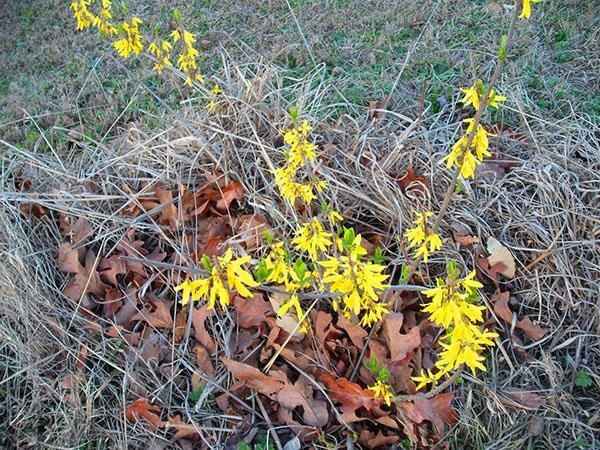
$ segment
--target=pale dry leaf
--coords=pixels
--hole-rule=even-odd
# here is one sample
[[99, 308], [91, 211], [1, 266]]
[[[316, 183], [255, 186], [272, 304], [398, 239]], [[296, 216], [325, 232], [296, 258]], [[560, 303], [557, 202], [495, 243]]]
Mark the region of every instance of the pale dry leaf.
[[499, 263], [503, 264], [502, 270], [498, 270], [499, 273], [510, 279], [514, 277], [516, 269], [514, 258], [511, 252], [503, 245], [499, 241], [492, 237], [490, 237], [487, 242], [487, 250], [490, 255], [487, 259], [490, 266], [492, 267]]

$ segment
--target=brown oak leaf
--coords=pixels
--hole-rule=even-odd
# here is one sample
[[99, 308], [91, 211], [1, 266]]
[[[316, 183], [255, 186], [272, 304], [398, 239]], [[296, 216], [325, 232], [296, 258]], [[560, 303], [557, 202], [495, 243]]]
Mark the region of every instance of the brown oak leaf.
[[444, 424], [453, 425], [457, 419], [456, 413], [452, 407], [452, 401], [454, 397], [454, 392], [450, 392], [437, 395], [429, 399], [419, 400], [412, 402], [407, 401], [402, 403], [401, 406], [407, 417], [416, 424], [420, 424], [425, 420], [432, 423], [437, 434], [442, 435], [444, 431]]
[[164, 423], [160, 420], [160, 416], [155, 413], [160, 413], [160, 407], [150, 404], [146, 398], [139, 397], [138, 399], [126, 406], [126, 417], [128, 421], [135, 422], [143, 418], [148, 422], [154, 431]]

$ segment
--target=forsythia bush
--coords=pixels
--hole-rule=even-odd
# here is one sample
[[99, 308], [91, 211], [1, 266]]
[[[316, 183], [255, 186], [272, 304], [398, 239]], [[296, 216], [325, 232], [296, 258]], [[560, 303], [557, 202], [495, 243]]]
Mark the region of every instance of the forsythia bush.
[[[326, 183], [314, 175], [318, 148], [311, 138], [312, 125], [307, 121], [299, 119], [299, 112], [294, 107], [291, 111], [291, 126], [282, 132], [286, 147], [284, 163], [273, 172], [275, 183], [283, 200], [292, 208], [301, 204], [309, 216], [307, 221], [299, 225], [289, 246], [265, 232], [268, 254], [259, 260], [252, 272], [248, 267], [252, 256], [235, 257], [230, 247], [221, 257], [210, 258], [205, 256], [200, 260], [206, 273], [204, 277], [187, 280], [175, 288], [181, 295], [181, 304], [203, 300], [212, 310], [218, 301], [221, 308], [228, 307], [232, 291], [243, 297], [251, 297], [253, 288], [263, 285], [273, 285], [287, 294], [277, 313], [281, 316], [294, 313], [300, 331], [308, 331], [308, 314], [302, 306], [303, 295], [316, 293], [322, 298], [331, 300], [333, 309], [347, 318], [365, 327], [377, 326], [390, 310], [383, 296], [389, 280], [381, 249], [377, 248], [370, 257], [361, 237], [353, 228], [344, 227], [342, 214], [330, 208], [325, 198], [315, 204], [327, 189]], [[477, 369], [486, 371], [481, 352], [494, 344], [495, 333], [482, 329], [484, 306], [480, 306], [478, 290], [483, 287], [475, 278], [475, 270], [461, 277], [456, 262], [447, 263], [447, 276], [436, 280], [436, 286], [422, 292], [429, 300], [423, 307], [423, 311], [429, 313], [431, 321], [446, 331], [440, 340], [442, 350], [435, 365], [436, 372], [429, 370], [414, 378], [420, 389], [465, 366], [475, 374]], [[179, 13], [175, 11], [175, 27], [164, 37], [156, 30], [150, 40], [142, 32], [143, 21], [134, 15], [118, 23], [114, 21], [111, 0], [73, 0], [71, 5], [78, 30], [96, 28], [102, 36], [113, 40], [112, 45], [124, 59], [146, 51], [154, 60], [153, 70], [160, 74], [167, 67], [176, 66], [184, 75], [185, 85], [192, 86], [194, 82], [205, 83], [198, 69], [199, 51], [195, 48], [196, 36], [181, 26]], [[496, 80], [487, 85], [481, 80], [475, 81], [471, 87], [459, 89], [464, 95], [460, 101], [475, 110], [474, 117], [465, 119], [465, 132], [452, 147], [450, 153], [442, 159], [448, 169], [454, 169], [454, 176], [437, 217], [431, 211], [415, 212], [414, 227], [405, 231], [408, 248], [414, 250], [410, 274], [421, 260], [427, 264], [429, 256], [442, 248], [443, 242], [438, 232], [441, 219], [460, 179], [474, 178], [477, 167], [489, 156], [489, 134], [480, 123], [482, 116], [488, 108], [499, 108], [505, 97], [496, 93], [492, 86]], [[393, 397], [387, 369], [372, 358], [367, 364], [377, 380], [369, 389], [389, 405]], [[516, 19], [530, 18], [532, 4], [541, 0], [516, 0], [512, 28]], [[209, 90], [210, 98], [206, 108], [216, 111], [218, 96], [224, 91], [216, 84]], [[498, 72], [504, 61], [511, 30], [508, 35], [502, 37], [498, 57]]]

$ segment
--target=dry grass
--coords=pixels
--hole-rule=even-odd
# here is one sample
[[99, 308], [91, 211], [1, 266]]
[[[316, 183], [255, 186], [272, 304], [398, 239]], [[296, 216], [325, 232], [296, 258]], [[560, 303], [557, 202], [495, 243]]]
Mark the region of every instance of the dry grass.
[[[2, 248], [0, 320], [2, 445], [8, 447], [165, 448], [165, 434], [124, 420], [124, 405], [139, 395], [146, 396], [168, 415], [182, 414], [187, 422], [212, 426], [201, 431], [207, 447], [223, 448], [232, 434], [245, 428], [241, 418], [232, 418], [239, 425], [231, 429], [215, 405], [213, 395], [227, 390], [232, 380], [221, 364], [198, 403], [190, 402], [190, 376], [196, 369], [186, 338], [178, 346], [156, 335], [170, 362], [154, 367], [139, 360], [126, 342], [105, 338], [90, 329], [90, 321], [60, 292], [67, 278], [56, 270], [56, 247], [63, 239], [53, 218], [58, 211], [89, 219], [95, 231], [97, 249], [109, 249], [128, 229], [159, 234], [175, 249], [183, 247], [177, 235], [168, 236], [150, 217], [126, 218], [119, 213], [124, 204], [136, 200], [124, 192], [122, 184], [143, 181], [198, 187], [206, 182], [206, 174], [215, 173], [243, 182], [247, 193], [246, 210], [267, 215], [276, 233], [287, 236], [298, 219], [294, 211], [278, 208], [270, 169], [280, 163], [282, 151], [277, 144], [288, 106], [298, 103], [304, 116], [317, 123], [318, 142], [327, 146], [329, 163], [315, 168], [329, 183], [338, 209], [364, 232], [381, 234], [388, 256], [399, 265], [404, 258], [395, 240], [403, 231], [412, 209], [438, 207], [450, 175], [436, 164], [448, 150], [460, 127], [460, 113], [451, 105], [438, 114], [426, 116], [416, 131], [416, 111], [409, 117], [389, 111], [376, 121], [369, 120], [366, 109], [345, 104], [348, 113], [337, 117], [338, 110], [323, 102], [336, 87], [325, 82], [318, 67], [304, 79], [283, 80], [278, 69], [264, 65], [234, 65], [226, 58], [220, 82], [227, 90], [219, 116], [206, 116], [193, 99], [184, 104], [165, 130], [148, 134], [132, 125], [126, 130], [119, 123], [100, 141], [59, 138], [64, 132], [55, 127], [35, 149], [20, 149], [2, 140]], [[581, 441], [589, 448], [598, 448], [600, 385], [598, 370], [600, 362], [598, 307], [600, 258], [599, 239], [600, 160], [597, 130], [574, 112], [559, 123], [516, 110], [527, 136], [516, 140], [509, 133], [497, 139], [498, 153], [516, 164], [500, 179], [472, 181], [451, 205], [445, 224], [445, 248], [426, 269], [435, 277], [449, 257], [466, 267], [474, 267], [473, 254], [458, 250], [447, 236], [451, 220], [461, 221], [484, 241], [492, 235], [510, 248], [517, 261], [517, 277], [503, 285], [514, 294], [516, 315], [528, 314], [550, 332], [540, 342], [519, 341], [504, 322], [496, 325], [502, 335], [488, 362], [489, 371], [478, 380], [468, 376], [457, 387], [461, 422], [445, 437], [455, 448], [576, 448]], [[429, 196], [405, 196], [378, 162], [388, 160], [390, 170], [400, 173], [409, 165], [431, 181]], [[76, 371], [83, 346], [90, 350], [77, 387], [76, 406], [67, 402], [59, 380]], [[233, 321], [226, 315], [210, 324], [222, 352], [228, 354], [235, 333]], [[19, 214], [20, 205], [34, 200], [52, 212], [41, 220]], [[247, 402], [251, 422], [263, 432], [269, 430], [255, 396]], [[573, 381], [582, 369], [592, 380], [593, 386], [581, 389]], [[35, 194], [19, 192], [15, 183], [31, 179]], [[539, 408], [531, 408], [528, 392], [543, 400]], [[510, 389], [518, 389], [525, 398], [510, 400]]]

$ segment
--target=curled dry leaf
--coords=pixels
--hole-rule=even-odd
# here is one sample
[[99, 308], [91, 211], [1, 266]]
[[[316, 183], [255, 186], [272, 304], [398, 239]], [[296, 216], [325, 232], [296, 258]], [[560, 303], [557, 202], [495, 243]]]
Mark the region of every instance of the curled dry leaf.
[[[491, 298], [494, 306], [494, 313], [499, 317], [511, 325], [514, 317], [509, 305], [510, 292], [500, 292], [502, 293], [497, 293]], [[529, 316], [525, 316], [522, 320], [517, 320], [515, 326], [523, 331], [526, 335], [532, 339], [537, 340], [541, 339], [546, 334], [546, 330], [532, 322]]]
[[514, 258], [510, 251], [496, 239], [492, 237], [490, 237], [487, 242], [487, 250], [490, 255], [487, 259], [490, 267], [493, 267], [499, 263], [503, 266], [498, 272], [508, 278], [514, 278], [516, 269]]
[[197, 342], [203, 345], [207, 349], [210, 354], [214, 354], [216, 351], [216, 344], [213, 338], [208, 332], [206, 328], [205, 321], [210, 315], [214, 314], [214, 310], [208, 311], [207, 306], [205, 305], [200, 308], [196, 308], [192, 309], [192, 322], [194, 330], [194, 336]]
[[324, 382], [330, 394], [332, 400], [340, 403], [342, 412], [352, 412], [362, 407], [368, 410], [380, 403], [380, 399], [374, 398], [372, 391], [363, 388], [359, 385], [344, 378], [335, 378], [329, 374], [324, 374], [319, 377], [320, 381]]
[[224, 210], [228, 209], [233, 201], [242, 199], [244, 197], [245, 191], [241, 183], [237, 181], [233, 181], [225, 186], [222, 190], [222, 198], [216, 202], [216, 208], [220, 210]]
[[452, 401], [454, 397], [454, 392], [440, 394], [430, 399], [419, 400], [412, 402], [402, 402], [401, 406], [404, 412], [409, 419], [416, 424], [420, 424], [425, 420], [432, 423], [437, 434], [442, 435], [444, 431], [444, 425], [452, 425], [456, 422], [457, 418], [456, 412], [452, 409]]
[[172, 329], [174, 324], [170, 311], [172, 304], [172, 302], [161, 299], [152, 295], [148, 298], [148, 302], [154, 309], [152, 310], [146, 306], [137, 314], [131, 320], [144, 320], [151, 326], [155, 328]]
[[405, 174], [401, 175], [392, 173], [388, 174], [397, 182], [403, 193], [408, 197], [416, 196], [424, 197], [428, 196], [430, 188], [430, 184], [427, 179], [416, 175], [414, 169], [411, 167], [407, 167]]
[[535, 410], [544, 405], [546, 400], [543, 396], [528, 391], [516, 389], [511, 389], [502, 392], [500, 398], [501, 402], [509, 406], [530, 410]]
[[345, 331], [349, 337], [351, 341], [359, 350], [363, 349], [365, 340], [368, 335], [367, 331], [363, 328], [358, 325], [353, 323], [342, 315], [339, 315], [337, 323], [337, 327]]
[[248, 387], [257, 391], [273, 400], [276, 400], [277, 393], [283, 388], [284, 384], [281, 382], [263, 373], [255, 367], [226, 358], [222, 356], [221, 360], [237, 380], [243, 383]]
[[150, 424], [151, 428], [155, 430], [159, 428], [164, 423], [160, 420], [160, 416], [155, 413], [160, 413], [160, 407], [150, 404], [146, 398], [140, 398], [126, 406], [126, 417], [128, 421], [135, 422], [143, 418]]

